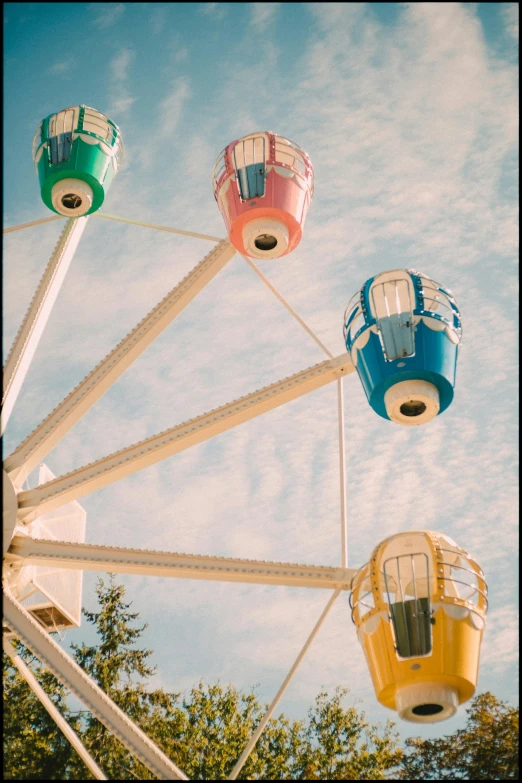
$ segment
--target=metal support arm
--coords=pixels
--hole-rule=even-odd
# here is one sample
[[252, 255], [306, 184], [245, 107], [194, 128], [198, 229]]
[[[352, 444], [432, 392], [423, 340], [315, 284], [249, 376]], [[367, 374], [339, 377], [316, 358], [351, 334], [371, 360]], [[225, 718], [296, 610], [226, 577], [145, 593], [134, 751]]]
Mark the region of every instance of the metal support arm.
[[142, 320], [46, 418], [5, 461], [4, 467], [14, 484], [19, 488], [26, 477], [59, 442], [76, 423], [175, 318], [215, 276], [235, 254], [235, 250], [228, 241], [222, 241]]
[[13, 632], [53, 674], [81, 700], [87, 707], [125, 746], [134, 755], [154, 774], [161, 780], [188, 780], [184, 774], [150, 739], [142, 730], [137, 727], [62, 649], [29, 614], [25, 609], [8, 594], [4, 594], [4, 621]]
[[68, 220], [56, 246], [20, 328], [6, 362], [3, 375], [2, 416], [1, 432], [3, 433], [12, 412], [16, 400], [45, 327], [76, 249], [87, 223], [87, 216]]
[[31, 490], [20, 492], [18, 496], [18, 520], [31, 521], [41, 514], [103, 487], [228, 430], [237, 425], [301, 396], [354, 371], [349, 355], [345, 353], [340, 356], [309, 368], [239, 399], [140, 442]]
[[201, 580], [212, 580], [234, 582], [348, 590], [356, 569], [317, 566], [165, 552], [74, 543], [37, 539], [21, 535], [14, 537], [6, 560], [12, 567], [16, 567], [17, 561], [23, 565], [52, 566], [69, 570], [75, 569], [93, 571], [104, 571], [162, 577], [191, 578]]

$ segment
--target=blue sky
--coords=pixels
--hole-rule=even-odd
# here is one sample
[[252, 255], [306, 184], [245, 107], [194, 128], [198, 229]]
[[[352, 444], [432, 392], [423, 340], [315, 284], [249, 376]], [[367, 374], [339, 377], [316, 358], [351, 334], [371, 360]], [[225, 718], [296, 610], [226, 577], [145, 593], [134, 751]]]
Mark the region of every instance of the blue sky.
[[[517, 557], [518, 11], [515, 3], [314, 4], [262, 3], [122, 3], [4, 5], [4, 226], [47, 217], [31, 158], [31, 142], [39, 121], [50, 112], [81, 102], [108, 114], [122, 129], [126, 156], [103, 209], [111, 214], [224, 237], [224, 227], [209, 183], [215, 158], [228, 142], [254, 130], [272, 129], [304, 146], [314, 163], [317, 185], [300, 247], [282, 261], [262, 262], [262, 270], [335, 355], [343, 351], [342, 320], [345, 304], [369, 276], [388, 269], [413, 266], [452, 289], [462, 310], [463, 332], [455, 399], [448, 411], [423, 428], [402, 428], [378, 418], [370, 409], [355, 373], [344, 381], [350, 567], [362, 565], [381, 538], [401, 530], [428, 528], [447, 533], [479, 560], [490, 586], [490, 607], [478, 687], [514, 703], [517, 695]], [[336, 389], [333, 384], [81, 500], [87, 512], [87, 542], [328, 565], [339, 563], [339, 505]], [[50, 454], [45, 462], [57, 476], [322, 360], [322, 353], [238, 255]], [[210, 249], [208, 243], [91, 217], [5, 434], [7, 454]], [[320, 591], [122, 577], [134, 606], [149, 623], [146, 645], [154, 649], [158, 684], [178, 691], [217, 677], [243, 688], [257, 684], [260, 698], [270, 701], [329, 597]], [[373, 721], [395, 716], [376, 703], [345, 595], [336, 604], [279, 707], [285, 713], [301, 717], [321, 687], [347, 686]], [[6, 235], [4, 242], [4, 351], [8, 350], [62, 227], [55, 223]], [[441, 736], [463, 725], [463, 709], [455, 718], [427, 729], [401, 724], [401, 735]], [[95, 576], [85, 575], [84, 604], [93, 609]], [[86, 625], [67, 635], [64, 645], [92, 637]]]

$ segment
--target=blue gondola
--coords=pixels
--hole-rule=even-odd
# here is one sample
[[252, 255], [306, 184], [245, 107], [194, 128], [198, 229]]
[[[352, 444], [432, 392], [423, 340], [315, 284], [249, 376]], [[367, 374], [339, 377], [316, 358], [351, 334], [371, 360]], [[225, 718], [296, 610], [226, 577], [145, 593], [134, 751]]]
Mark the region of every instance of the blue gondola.
[[356, 368], [371, 407], [383, 418], [408, 426], [424, 424], [445, 410], [453, 399], [458, 351], [462, 333], [460, 313], [451, 292], [424, 275], [413, 270], [393, 270], [370, 278], [348, 304], [344, 319], [344, 334], [346, 347]]

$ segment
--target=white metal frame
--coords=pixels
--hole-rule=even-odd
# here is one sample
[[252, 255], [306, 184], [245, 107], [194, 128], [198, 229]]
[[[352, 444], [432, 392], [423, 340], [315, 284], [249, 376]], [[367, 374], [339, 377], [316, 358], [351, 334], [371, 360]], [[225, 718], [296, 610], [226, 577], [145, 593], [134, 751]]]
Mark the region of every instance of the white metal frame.
[[[235, 779], [243, 767], [307, 651], [340, 593], [349, 589], [355, 569], [348, 568], [344, 442], [343, 376], [355, 371], [348, 353], [335, 357], [248, 256], [243, 258], [327, 356], [325, 361], [197, 417], [33, 489], [22, 490], [23, 482], [34, 467], [50, 452], [89, 409], [236, 253], [228, 241], [216, 237], [97, 213], [100, 217], [219, 243], [42, 422], [4, 461], [4, 468], [16, 492], [18, 525], [4, 561], [4, 624], [87, 705], [90, 710], [160, 779], [187, 779], [184, 775], [111, 701], [10, 594], [8, 586], [17, 569], [28, 564], [97, 571], [330, 589], [332, 594], [264, 716], [238, 760], [229, 778]], [[338, 407], [340, 501], [340, 567], [326, 567], [162, 552], [33, 539], [30, 535], [30, 523], [43, 514], [216, 435], [333, 381], [337, 381]], [[68, 221], [9, 355], [4, 374], [8, 376], [4, 400], [8, 418], [51, 309], [88, 218]], [[36, 683], [29, 669], [4, 646], [5, 650], [97, 778], [106, 779], [78, 739]], [[5, 233], [60, 219], [52, 217], [5, 229]]]
[[343, 567], [315, 566], [278, 562], [155, 551], [36, 539], [23, 535], [14, 535], [8, 554], [6, 568], [11, 571], [26, 565], [49, 566], [71, 570], [75, 569], [93, 571], [103, 570], [113, 573], [138, 574], [159, 577], [166, 577], [303, 587], [349, 590], [351, 580], [357, 570]]
[[33, 357], [73, 256], [87, 223], [88, 217], [68, 220], [49, 262], [13, 344], [3, 370], [2, 415], [1, 433], [3, 434]]

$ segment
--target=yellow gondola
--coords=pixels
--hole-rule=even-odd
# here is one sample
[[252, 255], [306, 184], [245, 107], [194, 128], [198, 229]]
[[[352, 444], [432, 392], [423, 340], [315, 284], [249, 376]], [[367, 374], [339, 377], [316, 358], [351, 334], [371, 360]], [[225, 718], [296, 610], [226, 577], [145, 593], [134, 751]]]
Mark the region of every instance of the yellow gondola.
[[487, 588], [483, 573], [473, 558], [446, 535], [430, 531], [415, 531], [395, 535], [385, 540], [374, 549], [369, 563], [362, 567], [353, 578], [351, 599], [352, 615], [368, 664], [377, 698], [382, 705], [397, 711], [402, 719], [415, 722], [429, 723], [441, 721], [454, 715], [459, 705], [473, 697], [477, 682], [480, 647], [487, 608]]

